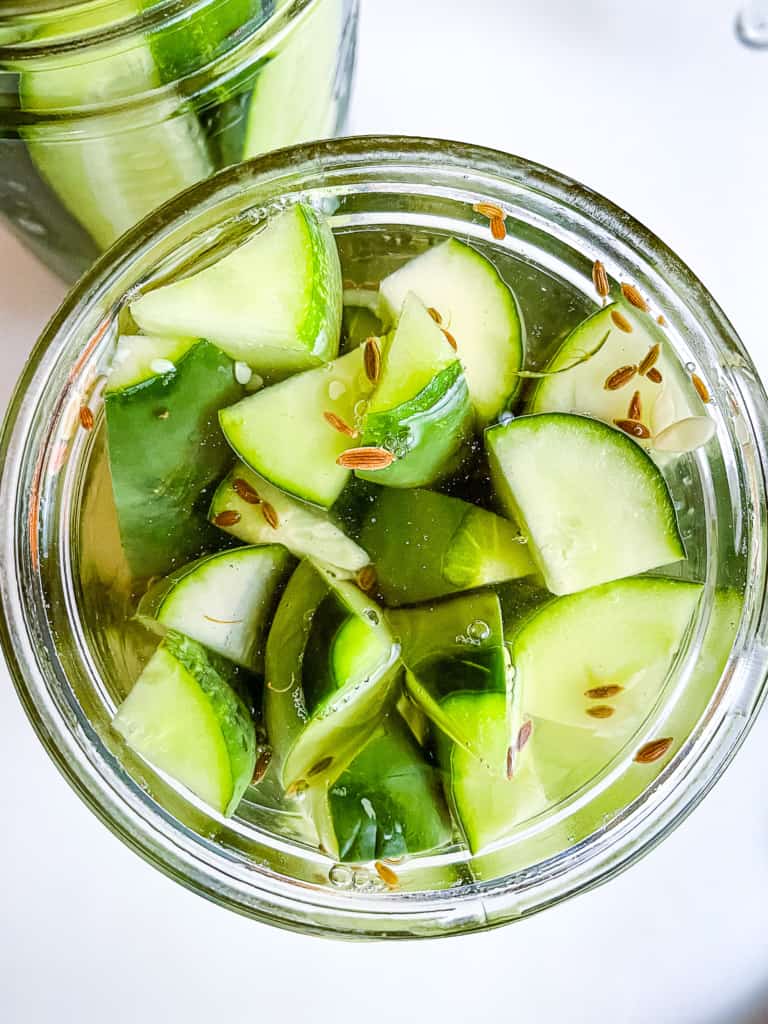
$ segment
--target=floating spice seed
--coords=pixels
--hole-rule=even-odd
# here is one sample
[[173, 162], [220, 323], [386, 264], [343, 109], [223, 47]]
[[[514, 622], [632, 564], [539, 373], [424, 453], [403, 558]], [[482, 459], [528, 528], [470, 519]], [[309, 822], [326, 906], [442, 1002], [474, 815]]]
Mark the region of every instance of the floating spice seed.
[[256, 505], [261, 503], [261, 498], [249, 482], [242, 478], [237, 478], [232, 482], [233, 490], [237, 493], [239, 497], [247, 503]]
[[621, 283], [621, 290], [624, 297], [630, 304], [644, 312], [649, 312], [649, 307], [646, 301], [634, 285], [627, 283]]
[[633, 327], [629, 320], [618, 310], [611, 310], [611, 319], [618, 328], [626, 333], [630, 333], [633, 331]]
[[642, 401], [640, 392], [636, 390], [633, 395], [629, 403], [627, 417], [631, 420], [642, 420]]
[[652, 367], [646, 374], [647, 379], [656, 384], [661, 384], [663, 380], [663, 377], [660, 371], [656, 367]]
[[490, 220], [497, 218], [504, 219], [504, 212], [500, 207], [495, 204], [485, 202], [474, 204], [473, 209], [474, 211]]
[[585, 691], [585, 696], [590, 699], [606, 699], [617, 695], [624, 690], [622, 686], [615, 684], [609, 684], [596, 687]]
[[286, 796], [293, 796], [301, 794], [309, 788], [309, 784], [304, 780], [301, 779], [294, 782], [286, 788], [285, 793]]
[[592, 278], [595, 289], [601, 298], [605, 298], [609, 295], [610, 287], [608, 277], [603, 263], [599, 260], [595, 260], [592, 267]]
[[639, 365], [638, 370], [641, 375], [646, 375], [651, 368], [655, 365], [660, 355], [660, 344], [656, 342], [649, 350]]
[[268, 502], [262, 500], [261, 505], [262, 514], [265, 520], [272, 529], [277, 529], [279, 525], [279, 519], [278, 514], [274, 507]]
[[366, 375], [372, 383], [377, 383], [380, 374], [381, 364], [381, 353], [378, 341], [375, 337], [368, 337], [364, 344], [364, 366]]
[[323, 414], [325, 420], [335, 430], [351, 438], [355, 438], [359, 436], [359, 432], [348, 424], [340, 417], [336, 414], [326, 410]]
[[627, 384], [634, 378], [638, 371], [637, 365], [625, 365], [614, 370], [605, 380], [604, 385], [604, 390], [617, 390], [623, 387]]
[[380, 861], [375, 861], [374, 867], [379, 878], [390, 888], [397, 888], [399, 884], [399, 880], [397, 874], [389, 867]]
[[517, 752], [522, 751], [529, 740], [533, 729], [533, 722], [529, 719], [523, 723], [518, 732], [517, 743]]
[[272, 759], [272, 749], [267, 747], [262, 750], [257, 759], [251, 781], [253, 785], [257, 785], [264, 777]]
[[443, 334], [448, 342], [454, 350], [458, 350], [458, 345], [456, 340], [452, 333], [445, 328], [441, 328]]
[[87, 405], [80, 406], [79, 415], [80, 423], [85, 430], [91, 430], [94, 425], [94, 417], [92, 411]]
[[623, 419], [618, 419], [613, 422], [620, 430], [633, 437], [641, 439], [647, 439], [651, 437], [649, 429], [641, 422], [635, 420]]
[[308, 777], [314, 777], [321, 774], [331, 766], [334, 760], [333, 756], [327, 756], [315, 764], [307, 773]]
[[372, 590], [376, 584], [377, 580], [377, 575], [375, 569], [372, 565], [368, 565], [360, 569], [356, 577], [356, 581], [361, 590], [368, 592]]
[[345, 468], [371, 471], [385, 468], [391, 465], [395, 460], [395, 456], [385, 448], [371, 446], [367, 447], [349, 448], [336, 459], [337, 464]]
[[654, 438], [653, 446], [656, 450], [680, 453], [690, 452], [709, 442], [714, 435], [715, 429], [713, 421], [706, 416], [685, 418], [669, 425]]
[[635, 763], [646, 764], [652, 763], [658, 760], [666, 754], [673, 742], [673, 737], [666, 737], [646, 743], [639, 749], [634, 758]]
[[506, 238], [506, 226], [503, 217], [493, 217], [490, 224], [492, 236], [495, 240], [500, 241]]
[[657, 323], [662, 326], [666, 326], [666, 320], [664, 316], [660, 314], [657, 318]]
[[218, 526], [225, 527], [233, 526], [239, 522], [241, 518], [240, 513], [234, 510], [224, 510], [216, 515], [213, 520], [214, 524]]
[[516, 751], [514, 746], [510, 745], [508, 748], [506, 758], [506, 774], [508, 779], [511, 780], [514, 774], [515, 760]]
[[586, 713], [591, 717], [598, 719], [605, 719], [610, 717], [615, 713], [615, 709], [608, 705], [598, 705], [586, 709]]
[[438, 325], [442, 324], [442, 317], [438, 310], [433, 307], [428, 307], [427, 311], [430, 316]]
[[711, 402], [711, 397], [708, 388], [700, 376], [696, 373], [692, 373], [691, 378], [694, 386], [700, 398], [705, 404]]

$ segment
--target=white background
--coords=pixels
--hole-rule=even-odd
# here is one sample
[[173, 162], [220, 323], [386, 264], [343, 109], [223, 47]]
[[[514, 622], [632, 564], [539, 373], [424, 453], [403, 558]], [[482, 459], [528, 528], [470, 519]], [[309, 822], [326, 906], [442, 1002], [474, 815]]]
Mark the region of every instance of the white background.
[[[193, 896], [148, 867], [107, 832], [69, 790], [40, 749], [0, 666], [0, 1020], [5, 1024], [203, 1021], [378, 1022], [469, 1021], [611, 1024], [757, 1024], [768, 1020], [768, 714], [763, 716], [723, 781], [684, 825], [646, 860], [607, 886], [528, 921], [485, 935], [428, 943], [355, 945], [298, 937], [238, 918]], [[768, 216], [768, 53], [749, 52], [734, 41], [730, 0], [363, 0], [359, 71], [350, 129], [458, 137], [519, 153], [562, 170], [602, 191], [658, 232], [697, 271], [729, 314], [764, 371], [768, 373], [765, 324]], [[63, 290], [9, 235], [0, 232], [0, 410], [30, 346]]]

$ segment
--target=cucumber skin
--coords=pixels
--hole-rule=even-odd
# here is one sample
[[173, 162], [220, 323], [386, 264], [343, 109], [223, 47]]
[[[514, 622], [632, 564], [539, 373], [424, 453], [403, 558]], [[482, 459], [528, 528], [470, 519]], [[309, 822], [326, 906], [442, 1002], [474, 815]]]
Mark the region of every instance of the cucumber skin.
[[452, 840], [452, 827], [443, 801], [438, 773], [425, 759], [396, 712], [392, 712], [329, 790], [328, 801], [330, 816], [337, 843], [339, 859], [343, 861], [368, 861], [381, 858], [405, 856], [442, 847]]
[[218, 721], [223, 722], [222, 735], [228, 751], [232, 774], [233, 790], [224, 815], [231, 815], [236, 809], [253, 776], [256, 760], [256, 735], [253, 720], [245, 702], [238, 691], [244, 687], [244, 680], [238, 669], [225, 659], [216, 655], [189, 638], [170, 630], [163, 642], [164, 646], [187, 670], [195, 678], [211, 705]]
[[[176, 565], [199, 554], [207, 545], [217, 546], [221, 535], [208, 522], [209, 489], [227, 469], [231, 458], [229, 448], [219, 428], [217, 417], [219, 407], [237, 401], [243, 390], [234, 377], [232, 360], [206, 341], [198, 342], [179, 360], [175, 372], [151, 378], [134, 387], [105, 395], [105, 405], [110, 469], [123, 546], [135, 576], [163, 575]], [[157, 416], [162, 409], [170, 414], [163, 420]]]
[[461, 365], [458, 360], [435, 376], [425, 388], [410, 400], [390, 410], [369, 415], [366, 420], [362, 446], [384, 447], [396, 455], [396, 460], [388, 467], [375, 471], [356, 471], [356, 475], [361, 479], [391, 487], [408, 488], [433, 484], [456, 469], [462, 460], [472, 431], [473, 414], [466, 382]]

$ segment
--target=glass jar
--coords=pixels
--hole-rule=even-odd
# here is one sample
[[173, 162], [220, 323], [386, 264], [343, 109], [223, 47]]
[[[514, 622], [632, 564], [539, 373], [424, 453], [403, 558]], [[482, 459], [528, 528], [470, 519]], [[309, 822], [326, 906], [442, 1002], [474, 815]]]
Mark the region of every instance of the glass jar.
[[[651, 233], [601, 197], [557, 173], [502, 153], [443, 141], [374, 137], [312, 144], [264, 156], [195, 186], [126, 234], [81, 280], [50, 324], [29, 361], [9, 411], [2, 439], [0, 582], [2, 641], [21, 700], [46, 749], [75, 789], [125, 842], [177, 881], [225, 906], [271, 923], [306, 931], [373, 937], [432, 936], [486, 928], [533, 913], [609, 878], [652, 848], [696, 805], [733, 757], [766, 695], [768, 616], [766, 605], [766, 448], [768, 401], [748, 356], [717, 304], [687, 267]], [[715, 439], [664, 468], [704, 592], [661, 701], [649, 711], [641, 739], [652, 739], [673, 698], [686, 691], [713, 635], [730, 651], [724, 671], [689, 707], [690, 722], [664, 766], [644, 773], [625, 749], [588, 786], [510, 836], [503, 846], [474, 858], [459, 848], [410, 860], [399, 867], [399, 889], [391, 892], [368, 866], [337, 864], [285, 828], [278, 838], [257, 802], [247, 796], [234, 819], [223, 819], [135, 757], [109, 725], [126, 679], [135, 679], [142, 654], [124, 643], [125, 609], [119, 604], [116, 526], [98, 512], [110, 485], [104, 468], [101, 393], [122, 309], [139, 287], [202, 261], [241, 238], [274, 209], [300, 198], [328, 215], [343, 254], [355, 251], [361, 281], [371, 262], [395, 250], [406, 257], [436, 235], [457, 235], [491, 253], [501, 268], [513, 266], [523, 295], [527, 269], [544, 275], [579, 307], [594, 305], [591, 265], [598, 257], [615, 278], [632, 280], [665, 316], [665, 330], [682, 360], [693, 362], [711, 387]], [[506, 239], [494, 240], [475, 206], [480, 200], [499, 205], [508, 213]], [[731, 594], [733, 615], [727, 625], [716, 615], [716, 592]], [[96, 417], [94, 429], [79, 416], [86, 404]]]
[[114, 0], [41, 0], [35, 3], [4, 4], [0, 16], [0, 212], [15, 232], [62, 278], [72, 281], [125, 230], [180, 191], [224, 167], [269, 150], [335, 134], [345, 122], [354, 63], [358, 0]]

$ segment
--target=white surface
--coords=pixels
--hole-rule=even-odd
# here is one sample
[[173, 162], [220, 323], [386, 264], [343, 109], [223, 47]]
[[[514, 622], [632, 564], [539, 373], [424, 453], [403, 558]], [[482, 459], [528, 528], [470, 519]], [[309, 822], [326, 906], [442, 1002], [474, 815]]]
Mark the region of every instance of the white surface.
[[[0, 1021], [9, 1024], [184, 1021], [391, 1022], [507, 1020], [523, 1024], [671, 1022], [678, 1024], [754, 1024], [768, 1020], [768, 805], [765, 786], [768, 714], [764, 715], [726, 776], [695, 814], [651, 856], [610, 885], [528, 921], [486, 935], [422, 944], [345, 945], [279, 933], [222, 911], [163, 878], [114, 839], [68, 789], [40, 748], [0, 667], [0, 879]], [[733, 41], [730, 0], [646, 0], [636, 5], [604, 0], [363, 0], [360, 67], [350, 130], [435, 134], [495, 145], [557, 167], [605, 193], [653, 228], [696, 269], [727, 311], [766, 373], [765, 300], [768, 138], [764, 118], [768, 55], [748, 51]], [[7, 234], [0, 234], [0, 409], [29, 347], [62, 290]]]

